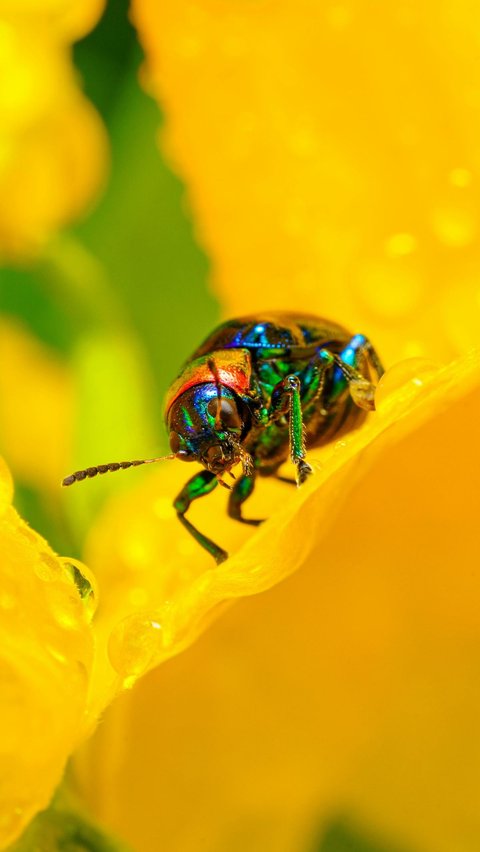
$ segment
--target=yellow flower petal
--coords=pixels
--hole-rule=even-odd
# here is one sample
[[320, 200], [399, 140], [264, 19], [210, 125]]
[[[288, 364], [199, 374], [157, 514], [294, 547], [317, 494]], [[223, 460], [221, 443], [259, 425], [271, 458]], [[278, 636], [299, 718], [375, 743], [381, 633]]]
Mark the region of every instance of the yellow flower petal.
[[0, 620], [0, 679], [2, 699], [0, 711], [0, 847], [13, 841], [37, 811], [46, 807], [61, 777], [67, 759], [83, 733], [87, 692], [93, 655], [93, 634], [89, 623], [92, 612], [85, 586], [83, 590], [87, 605], [82, 601], [77, 585], [86, 570], [80, 564], [57, 557], [46, 542], [20, 518], [14, 509], [5, 505], [11, 491], [11, 480], [2, 462], [0, 470]]
[[[0, 446], [11, 467], [22, 482], [31, 484], [42, 490], [47, 489], [58, 498], [59, 486], [71, 455], [73, 416], [73, 394], [72, 379], [67, 368], [49, 348], [33, 338], [20, 324], [0, 318]], [[36, 426], [32, 430], [32, 417]]]
[[10, 504], [13, 496], [13, 484], [10, 473], [4, 461], [0, 456], [0, 517], [1, 517]]
[[105, 0], [0, 0], [0, 16], [14, 22], [16, 26], [23, 29], [45, 27], [50, 32], [55, 32], [71, 41], [76, 40], [91, 30], [99, 18], [105, 6]]
[[[132, 641], [137, 642], [135, 618], [147, 618], [150, 607], [153, 622], [156, 608], [162, 627], [160, 640], [152, 627], [152, 657], [141, 671], [145, 671], [189, 641], [211, 609], [224, 600], [264, 591], [290, 574], [304, 561], [323, 528], [355, 482], [360, 459], [368, 446], [372, 458], [385, 432], [389, 444], [400, 440], [406, 431], [418, 428], [423, 419], [431, 418], [462, 394], [478, 379], [478, 360], [476, 356], [442, 369], [420, 359], [403, 362], [387, 373], [378, 389], [379, 409], [370, 419], [368, 425], [321, 449], [313, 449], [308, 456], [317, 469], [315, 475], [298, 491], [271, 478], [261, 479], [247, 509], [252, 516], [274, 516], [254, 533], [225, 516], [225, 494], [221, 489], [194, 504], [188, 514], [196, 525], [227, 548], [232, 558], [220, 566], [214, 566], [211, 556], [201, 549], [178, 523], [172, 505], [173, 499], [192, 472], [192, 467], [175, 463], [146, 479], [133, 492], [127, 492], [111, 502], [91, 533], [86, 559], [109, 589], [109, 597], [100, 616], [112, 615], [117, 619], [127, 651], [129, 631], [119, 619], [132, 617]], [[117, 670], [126, 676], [140, 674], [137, 669], [131, 671], [118, 660]], [[117, 649], [119, 636], [111, 638]], [[319, 515], [319, 499], [324, 508]]]
[[[319, 3], [308, 0], [244, 3], [193, 2], [182, 0], [173, 4], [133, 0], [134, 19], [147, 53], [149, 82], [167, 115], [166, 147], [176, 168], [187, 181], [199, 234], [213, 260], [214, 284], [230, 316], [267, 308], [301, 309], [326, 316], [369, 334], [389, 364], [403, 357], [439, 353], [443, 360], [478, 343], [480, 320], [479, 164], [477, 140], [480, 128], [477, 93], [480, 81], [477, 57], [480, 7], [470, 2], [412, 2], [374, 4], [361, 0], [344, 3]], [[451, 319], [450, 301], [467, 321], [459, 335], [457, 318]]]
[[9, 157], [8, 165], [0, 176], [0, 185], [3, 197], [8, 200], [0, 215], [0, 247], [6, 257], [36, 251], [56, 229], [79, 215], [97, 190], [103, 178], [106, 155], [106, 141], [101, 123], [93, 108], [81, 96], [77, 96], [58, 111], [45, 115], [41, 121], [15, 141]]
[[75, 4], [66, 0], [50, 0], [45, 4], [0, 0], [0, 73], [6, 82], [0, 93], [0, 190], [3, 200], [0, 216], [0, 259], [35, 252], [55, 230], [79, 215], [99, 190], [106, 170], [107, 150], [104, 128], [93, 107], [82, 98], [69, 53], [69, 41], [93, 24], [102, 4], [93, 0]]
[[[425, 362], [409, 362], [387, 373], [378, 393], [379, 409], [363, 428], [317, 455], [324, 467], [297, 493], [270, 482], [257, 508], [267, 508], [275, 489], [281, 494], [273, 517], [238, 550], [249, 533], [240, 528], [238, 540], [215, 494], [200, 502], [194, 520], [232, 550], [232, 559], [215, 568], [198, 549], [182, 559], [179, 547], [186, 534], [167, 517], [165, 480], [175, 480], [173, 469], [147, 480], [129, 499], [123, 496], [98, 525], [88, 550], [100, 574], [105, 564], [115, 612], [137, 612], [137, 628], [162, 611], [164, 643], [158, 642], [149, 660], [141, 641], [136, 650], [147, 668], [191, 640], [222, 600], [271, 589], [230, 610], [193, 648], [150, 676], [113, 707], [92, 742], [81, 766], [93, 776], [93, 810], [139, 849], [197, 852], [200, 836], [206, 849], [308, 850], [331, 813], [344, 813], [384, 841], [385, 848], [404, 847], [430, 852], [474, 852], [480, 846], [480, 821], [477, 808], [479, 763], [475, 745], [480, 702], [476, 673], [479, 664], [477, 478], [480, 456], [477, 428], [480, 411], [480, 355], [441, 369], [427, 369]], [[135, 661], [135, 635], [123, 655], [117, 646], [117, 663]], [[304, 562], [303, 570], [274, 588], [270, 588]], [[136, 579], [136, 601], [126, 599]], [[103, 623], [107, 622], [110, 601], [104, 600]]]

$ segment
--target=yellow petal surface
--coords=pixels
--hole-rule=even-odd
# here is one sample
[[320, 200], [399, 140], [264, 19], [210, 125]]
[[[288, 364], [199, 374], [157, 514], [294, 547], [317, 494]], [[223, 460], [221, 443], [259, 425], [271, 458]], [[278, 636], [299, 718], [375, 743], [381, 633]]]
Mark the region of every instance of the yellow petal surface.
[[148, 83], [166, 113], [167, 129], [163, 143], [175, 167], [185, 179], [200, 237], [213, 261], [213, 283], [228, 316], [273, 308], [300, 309], [331, 317], [371, 336], [389, 364], [405, 357], [440, 353], [443, 361], [477, 343], [480, 323], [479, 158], [477, 141], [480, 128], [478, 42], [480, 7], [470, 0], [382, 3], [365, 0], [319, 3], [314, 0], [281, 0], [275, 3], [208, 0], [181, 0], [175, 3], [133, 0], [134, 20], [147, 53]]
[[[0, 848], [4, 847], [15, 839], [37, 811], [47, 806], [61, 778], [67, 758], [79, 740], [83, 729], [88, 686], [93, 654], [93, 635], [90, 624], [93, 607], [92, 578], [80, 563], [64, 560], [55, 555], [44, 539], [28, 526], [9, 504], [12, 490], [9, 474], [2, 461], [0, 471], [0, 688], [2, 697], [0, 711]], [[82, 577], [82, 599], [77, 586]]]
[[78, 95], [58, 111], [49, 113], [12, 143], [6, 164], [0, 175], [3, 198], [9, 199], [0, 212], [0, 245], [6, 258], [34, 252], [64, 223], [78, 217], [103, 181], [106, 156], [106, 142], [100, 121], [90, 104]]
[[0, 318], [0, 447], [16, 477], [40, 489], [45, 489], [58, 498], [59, 486], [71, 455], [73, 419], [73, 395], [72, 378], [66, 366], [49, 348], [37, 341], [22, 325]]
[[44, 27], [49, 32], [54, 32], [70, 41], [76, 40], [91, 30], [98, 20], [105, 6], [105, 0], [61, 0], [0, 0], [0, 16], [9, 21], [14, 22], [16, 26], [22, 29]]
[[3, 201], [0, 213], [0, 259], [12, 259], [35, 252], [59, 227], [77, 217], [93, 199], [102, 184], [108, 159], [105, 133], [98, 115], [80, 93], [69, 50], [71, 41], [92, 26], [101, 8], [100, 2], [75, 3], [52, 0], [44, 4], [20, 2], [15, 4], [2, 0], [0, 4], [0, 75], [5, 82], [0, 91], [0, 191]]
[[[78, 767], [87, 776], [92, 808], [138, 849], [198, 850], [199, 836], [207, 849], [297, 851], [310, 846], [326, 815], [342, 811], [387, 839], [424, 852], [475, 852], [480, 842], [477, 800], [480, 755], [475, 745], [480, 699], [476, 675], [480, 663], [478, 613], [480, 552], [476, 526], [476, 472], [480, 460], [476, 431], [480, 407], [480, 357], [476, 355], [441, 370], [419, 360], [400, 364], [388, 373], [378, 389], [378, 410], [361, 430], [312, 455], [318, 470], [300, 491], [266, 480], [250, 513], [268, 512], [272, 518], [253, 534], [225, 519], [224, 495], [214, 492], [191, 511], [193, 521], [231, 551], [231, 559], [217, 568], [190, 540], [167, 508], [184, 471], [160, 471], [110, 507], [93, 532], [87, 556], [109, 593], [97, 622], [99, 645], [109, 646], [92, 692], [108, 679], [109, 664], [126, 684], [191, 642], [229, 600], [269, 590], [232, 609], [190, 651], [148, 677], [114, 707], [92, 742], [94, 758], [85, 753]], [[302, 571], [278, 585], [302, 564]]]

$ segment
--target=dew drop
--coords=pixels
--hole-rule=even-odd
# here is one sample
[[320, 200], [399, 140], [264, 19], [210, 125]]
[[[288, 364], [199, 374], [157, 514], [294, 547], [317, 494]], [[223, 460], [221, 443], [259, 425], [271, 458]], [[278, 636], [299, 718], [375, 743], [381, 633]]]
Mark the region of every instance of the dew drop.
[[66, 574], [74, 583], [81, 600], [89, 617], [92, 617], [96, 609], [98, 596], [95, 578], [93, 574], [87, 567], [77, 560], [60, 558], [60, 562]]
[[59, 626], [66, 630], [70, 631], [78, 629], [80, 621], [79, 604], [77, 593], [72, 587], [71, 591], [64, 582], [53, 584], [49, 591], [48, 598], [48, 604], [51, 616]]
[[111, 663], [120, 676], [124, 678], [138, 677], [147, 671], [155, 661], [161, 659], [164, 642], [162, 626], [158, 615], [152, 614], [139, 613], [128, 616], [113, 629], [108, 642], [108, 652]]
[[438, 372], [438, 366], [433, 362], [424, 358], [411, 358], [400, 361], [386, 372], [382, 377], [376, 389], [375, 398], [375, 403], [377, 410], [387, 407], [392, 401], [395, 394], [400, 388], [404, 388], [409, 392], [420, 391], [428, 381], [434, 373]]

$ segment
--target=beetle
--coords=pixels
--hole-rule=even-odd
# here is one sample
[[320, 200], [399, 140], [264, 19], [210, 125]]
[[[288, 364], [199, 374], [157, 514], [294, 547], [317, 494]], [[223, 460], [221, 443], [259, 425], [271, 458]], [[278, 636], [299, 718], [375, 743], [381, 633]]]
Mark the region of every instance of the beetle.
[[[301, 485], [313, 471], [306, 458], [306, 448], [322, 445], [357, 426], [374, 407], [375, 384], [384, 372], [380, 359], [368, 338], [361, 334], [352, 334], [334, 322], [303, 313], [270, 312], [230, 320], [217, 327], [197, 349], [185, 364], [168, 391], [164, 416], [172, 454], [164, 457], [106, 464], [78, 471], [63, 479], [63, 486], [103, 473], [173, 458], [201, 463], [204, 468], [189, 479], [174, 501], [178, 518], [194, 539], [220, 563], [228, 557], [226, 551], [198, 530], [185, 515], [192, 502], [210, 493], [219, 484], [229, 490], [228, 515], [244, 524], [257, 525], [263, 521], [243, 517], [243, 505], [253, 491], [257, 476], [278, 476], [278, 469], [289, 457], [296, 468], [296, 484]], [[241, 465], [241, 474], [237, 479], [231, 470]], [[228, 473], [235, 483], [231, 485], [222, 478]]]

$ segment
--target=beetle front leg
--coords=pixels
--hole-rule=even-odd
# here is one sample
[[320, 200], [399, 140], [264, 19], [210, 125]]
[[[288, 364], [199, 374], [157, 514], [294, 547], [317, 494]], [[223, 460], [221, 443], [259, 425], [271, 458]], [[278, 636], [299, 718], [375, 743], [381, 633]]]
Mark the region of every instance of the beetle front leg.
[[301, 387], [300, 379], [295, 375], [289, 375], [275, 387], [272, 396], [269, 414], [272, 421], [288, 412], [289, 422], [290, 456], [296, 467], [296, 479], [298, 485], [302, 484], [313, 470], [310, 465], [305, 461], [306, 451], [301, 399], [300, 393]]
[[186, 484], [176, 498], [173, 505], [176, 510], [178, 519], [198, 543], [213, 556], [218, 565], [228, 558], [228, 553], [199, 531], [184, 515], [190, 506], [192, 501], [206, 495], [215, 489], [218, 484], [216, 476], [209, 471], [201, 471], [193, 476]]
[[249, 525], [259, 525], [264, 521], [261, 519], [248, 519], [243, 517], [241, 509], [242, 505], [252, 493], [254, 489], [255, 479], [254, 475], [247, 476], [243, 475], [236, 482], [230, 494], [228, 505], [228, 512], [229, 516], [236, 520]]

